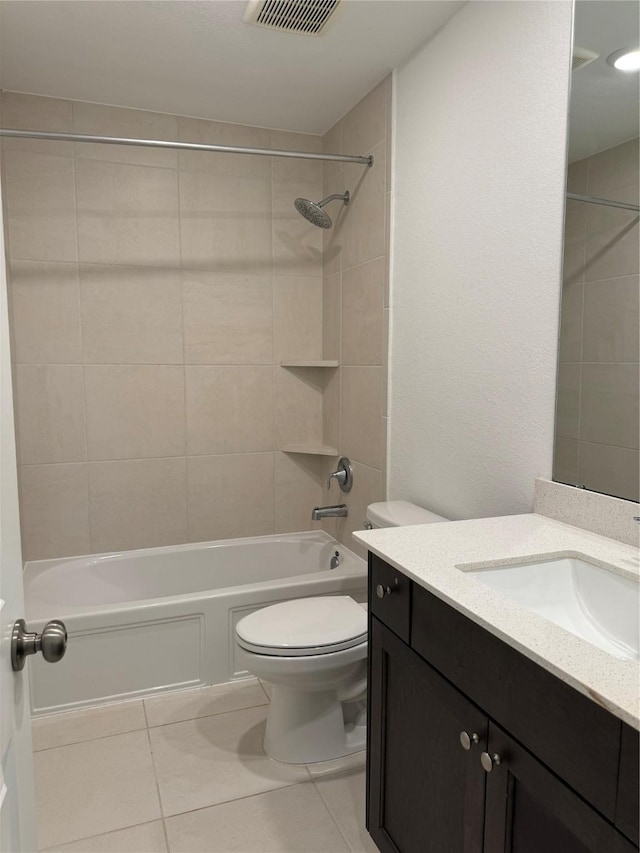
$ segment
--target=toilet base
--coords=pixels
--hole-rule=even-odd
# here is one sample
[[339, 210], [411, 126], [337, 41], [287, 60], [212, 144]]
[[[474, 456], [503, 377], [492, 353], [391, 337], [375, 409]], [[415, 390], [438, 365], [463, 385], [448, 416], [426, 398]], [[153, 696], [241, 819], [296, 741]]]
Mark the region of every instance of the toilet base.
[[[310, 764], [339, 758], [364, 749], [366, 744], [366, 717], [363, 706], [361, 713], [354, 714], [354, 701], [348, 703], [348, 714], [336, 690], [316, 691], [311, 692], [292, 689], [287, 685], [273, 684], [264, 740], [264, 749], [269, 756], [281, 762], [293, 764]], [[352, 720], [345, 722], [345, 715]]]

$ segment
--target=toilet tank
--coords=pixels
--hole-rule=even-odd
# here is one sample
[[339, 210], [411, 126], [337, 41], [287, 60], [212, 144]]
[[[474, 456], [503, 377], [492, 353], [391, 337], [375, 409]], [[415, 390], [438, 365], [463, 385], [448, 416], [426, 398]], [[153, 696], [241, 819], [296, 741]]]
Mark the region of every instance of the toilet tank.
[[366, 516], [368, 522], [374, 528], [381, 528], [432, 523], [436, 522], [449, 521], [443, 517], [407, 501], [386, 501], [374, 503], [368, 506]]

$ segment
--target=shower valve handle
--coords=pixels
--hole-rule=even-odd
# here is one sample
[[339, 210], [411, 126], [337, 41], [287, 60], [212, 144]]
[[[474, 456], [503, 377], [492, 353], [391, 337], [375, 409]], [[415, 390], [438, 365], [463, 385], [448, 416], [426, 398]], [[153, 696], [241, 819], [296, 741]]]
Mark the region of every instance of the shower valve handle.
[[336, 480], [342, 492], [347, 493], [351, 490], [353, 483], [353, 469], [350, 460], [346, 457], [340, 457], [337, 469], [329, 474], [327, 481], [327, 489], [330, 489], [332, 479]]

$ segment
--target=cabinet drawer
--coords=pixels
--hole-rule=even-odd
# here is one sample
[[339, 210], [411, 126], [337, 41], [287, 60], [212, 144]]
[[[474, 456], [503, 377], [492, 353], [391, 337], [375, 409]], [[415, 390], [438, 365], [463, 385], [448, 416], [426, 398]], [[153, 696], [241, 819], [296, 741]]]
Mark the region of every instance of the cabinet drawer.
[[615, 815], [621, 723], [614, 716], [424, 589], [414, 584], [412, 595], [411, 644], [415, 650], [482, 708], [586, 800], [612, 821]]
[[373, 554], [369, 553], [369, 607], [372, 613], [385, 625], [406, 642], [409, 642], [410, 607], [411, 599], [411, 581], [398, 571]]

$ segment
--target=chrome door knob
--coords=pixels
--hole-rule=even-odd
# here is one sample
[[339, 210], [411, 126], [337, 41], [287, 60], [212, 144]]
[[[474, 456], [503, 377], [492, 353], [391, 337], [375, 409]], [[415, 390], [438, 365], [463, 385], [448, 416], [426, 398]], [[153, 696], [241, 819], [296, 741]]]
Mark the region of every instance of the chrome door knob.
[[26, 623], [22, 618], [15, 622], [12, 634], [11, 651], [12, 669], [19, 672], [24, 668], [27, 656], [41, 651], [45, 660], [52, 663], [61, 660], [66, 651], [67, 643], [67, 632], [65, 624], [59, 620], [52, 620], [45, 625], [41, 634], [28, 632], [26, 628]]
[[459, 737], [460, 742], [464, 750], [470, 750], [472, 746], [478, 744], [480, 739], [478, 734], [474, 732], [470, 735], [467, 731], [461, 731]]
[[481, 757], [481, 764], [484, 770], [488, 773], [492, 771], [494, 767], [501, 764], [502, 762], [501, 756], [497, 753], [491, 755], [487, 752], [482, 752]]
[[386, 596], [391, 595], [392, 591], [391, 587], [387, 586], [383, 586], [382, 584], [378, 584], [376, 588], [376, 593], [378, 598], [382, 599]]

